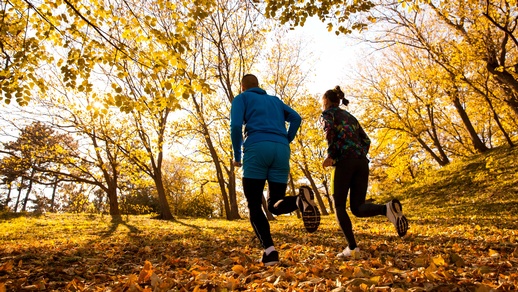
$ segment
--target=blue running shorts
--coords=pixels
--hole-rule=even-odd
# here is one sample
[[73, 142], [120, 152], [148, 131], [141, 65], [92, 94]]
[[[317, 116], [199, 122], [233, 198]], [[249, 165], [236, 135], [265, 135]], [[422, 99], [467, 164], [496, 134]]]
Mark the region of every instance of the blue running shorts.
[[243, 178], [260, 179], [265, 179], [271, 182], [282, 183], [286, 184], [288, 181], [288, 177], [290, 169], [289, 161], [290, 157], [290, 149], [289, 145], [276, 142], [266, 141], [262, 141], [251, 144], [244, 148], [243, 161]]

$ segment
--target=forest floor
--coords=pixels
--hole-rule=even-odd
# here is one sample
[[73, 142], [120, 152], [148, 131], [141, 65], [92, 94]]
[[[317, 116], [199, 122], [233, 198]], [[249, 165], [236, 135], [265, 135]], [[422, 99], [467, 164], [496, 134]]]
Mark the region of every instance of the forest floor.
[[[247, 219], [230, 221], [219, 219], [178, 218], [174, 221], [153, 220], [150, 216], [123, 216], [122, 220], [112, 221], [109, 216], [82, 214], [48, 214], [37, 216], [4, 214], [0, 219], [0, 292], [7, 291], [473, 291], [481, 292], [518, 290], [518, 149], [497, 149], [487, 154], [475, 156], [468, 161], [456, 162], [403, 189], [392, 190], [391, 195], [399, 198], [410, 223], [409, 233], [403, 238], [398, 237], [393, 226], [385, 217], [363, 218], [351, 217], [361, 251], [352, 259], [344, 261], [334, 256], [344, 248], [345, 241], [333, 215], [324, 216], [317, 232], [308, 235], [297, 216], [280, 216], [270, 223], [281, 263], [277, 266], [265, 267], [257, 262], [262, 252]], [[381, 204], [388, 198], [372, 198]]]

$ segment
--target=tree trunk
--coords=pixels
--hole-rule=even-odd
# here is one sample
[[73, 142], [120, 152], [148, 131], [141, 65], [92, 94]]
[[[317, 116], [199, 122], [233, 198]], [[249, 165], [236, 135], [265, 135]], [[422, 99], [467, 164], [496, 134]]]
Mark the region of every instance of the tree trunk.
[[[158, 197], [159, 199], [159, 203], [161, 211], [160, 218], [164, 220], [173, 220], [175, 219], [171, 212], [169, 204], [167, 198], [165, 189], [163, 183], [162, 179], [161, 170], [157, 168], [156, 170], [155, 168], [155, 174], [154, 179], [157, 190]], [[111, 202], [110, 200], [110, 204], [111, 206]]]
[[333, 202], [331, 196], [332, 194], [329, 193], [329, 189], [327, 176], [325, 176], [323, 181], [322, 182], [322, 183], [324, 187], [325, 193], [324, 195], [328, 201], [328, 203], [330, 207], [330, 214], [334, 214], [335, 212]]
[[319, 206], [320, 212], [323, 215], [329, 215], [320, 194], [312, 176], [311, 173], [308, 168], [307, 165], [303, 165], [299, 163], [298, 165], [301, 170], [309, 181], [314, 194]]
[[29, 180], [29, 183], [25, 198], [24, 197], [22, 208], [22, 212], [25, 212], [26, 210], [28, 200], [31, 190], [32, 192], [32, 187], [34, 175], [36, 172], [37, 171], [33, 168], [31, 172], [31, 176]]
[[488, 61], [486, 66], [489, 72], [493, 74], [495, 78], [502, 86], [511, 89], [508, 91], [511, 91], [508, 98], [504, 100], [513, 110], [516, 113], [518, 113], [518, 99], [516, 98], [518, 95], [518, 80], [515, 79], [512, 74], [504, 70], [503, 71], [497, 70], [501, 67], [496, 62], [492, 62]]
[[429, 128], [427, 132], [431, 138], [435, 147], [439, 153], [440, 157], [440, 161], [445, 164], [443, 165], [449, 164], [450, 161], [444, 150], [443, 146], [440, 141], [439, 136], [437, 133], [437, 127], [435, 121], [435, 117], [433, 107], [429, 105], [427, 105], [427, 112], [428, 118], [431, 124], [431, 133]]
[[20, 201], [23, 183], [23, 177], [21, 180], [20, 186], [18, 188], [18, 194], [16, 202], [14, 208], [14, 213], [16, 213], [18, 209], [18, 206]]
[[478, 136], [472, 124], [457, 95], [458, 94], [454, 94], [452, 97], [454, 105], [462, 120], [464, 125], [470, 136], [475, 150], [476, 150], [480, 153], [484, 153], [488, 150], [487, 146], [484, 144]]
[[227, 171], [228, 175], [228, 191], [230, 203], [230, 207], [231, 217], [233, 219], [241, 219], [240, 215], [239, 214], [239, 210], [237, 200], [236, 184], [235, 167], [233, 166], [233, 162], [231, 158], [230, 160], [230, 169], [231, 170]]
[[116, 188], [113, 188], [109, 187], [107, 192], [109, 204], [109, 213], [112, 218], [115, 217], [119, 217], [121, 216], [119, 208], [117, 193], [117, 192]]
[[[200, 126], [201, 126], [206, 145], [209, 150], [212, 160], [216, 169], [216, 174], [218, 183], [222, 196], [225, 209], [225, 214], [227, 219], [230, 220], [238, 219], [240, 218], [237, 210], [231, 208], [231, 201], [227, 192], [225, 179], [224, 177], [220, 159], [214, 146], [211, 138], [209, 130], [203, 119], [203, 112], [193, 93], [192, 98], [197, 113], [200, 118]], [[235, 186], [234, 188], [234, 195], [235, 193]]]
[[491, 109], [493, 118], [497, 124], [498, 127], [504, 136], [506, 140], [510, 147], [514, 147], [514, 142], [513, 144], [512, 140], [507, 132], [503, 127], [503, 126], [500, 121], [500, 119], [498, 115], [495, 110], [491, 101], [487, 95], [484, 95], [486, 101]]
[[419, 137], [415, 137], [417, 141], [421, 146], [440, 166], [444, 166], [448, 164], [449, 163], [449, 159], [444, 160], [440, 157], [427, 145], [423, 139]]
[[51, 203], [50, 210], [51, 212], [55, 212], [55, 198], [58, 182], [58, 178], [56, 175], [55, 180], [53, 185], [53, 189], [51, 199]]

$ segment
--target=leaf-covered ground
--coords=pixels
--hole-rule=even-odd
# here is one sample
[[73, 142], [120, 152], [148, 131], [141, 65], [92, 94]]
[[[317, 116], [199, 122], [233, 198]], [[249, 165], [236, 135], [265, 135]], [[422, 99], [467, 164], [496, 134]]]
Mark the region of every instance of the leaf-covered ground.
[[[112, 222], [109, 216], [62, 214], [49, 214], [37, 217], [32, 216], [6, 217], [0, 220], [0, 291], [277, 291], [507, 291], [518, 290], [518, 170], [517, 150], [477, 157], [464, 164], [454, 164], [427, 177], [428, 182], [419, 182], [408, 188], [390, 192], [402, 200], [404, 210], [410, 221], [410, 230], [405, 238], [397, 237], [393, 226], [383, 217], [361, 219], [352, 217], [361, 251], [355, 258], [345, 261], [336, 259], [334, 255], [345, 247], [345, 241], [333, 216], [323, 217], [321, 226], [315, 234], [306, 233], [300, 220], [295, 216], [281, 216], [271, 223], [273, 236], [281, 258], [281, 265], [266, 268], [257, 262], [262, 252], [247, 219], [233, 221], [180, 218], [175, 222], [160, 221], [144, 216], [124, 216], [122, 221]], [[381, 203], [388, 198], [374, 198]]]

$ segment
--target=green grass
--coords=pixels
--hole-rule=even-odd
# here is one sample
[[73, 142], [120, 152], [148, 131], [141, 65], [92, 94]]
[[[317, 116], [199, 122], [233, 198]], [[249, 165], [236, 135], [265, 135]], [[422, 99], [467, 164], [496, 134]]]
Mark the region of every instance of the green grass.
[[467, 161], [459, 161], [426, 176], [426, 180], [416, 181], [413, 185], [391, 191], [385, 196], [374, 199], [383, 202], [394, 196], [399, 198], [410, 221], [410, 230], [405, 238], [397, 237], [394, 228], [384, 217], [364, 218], [352, 218], [361, 253], [358, 258], [345, 261], [335, 259], [335, 254], [345, 247], [345, 241], [333, 215], [323, 217], [319, 230], [312, 234], [306, 233], [300, 220], [294, 216], [281, 216], [271, 223], [273, 237], [281, 258], [281, 266], [264, 267], [257, 263], [261, 250], [247, 219], [231, 221], [215, 219], [178, 218], [175, 222], [162, 221], [146, 216], [124, 216], [122, 220], [112, 222], [109, 216], [78, 214], [48, 214], [40, 216], [21, 216], [5, 215], [0, 218], [0, 291], [40, 290], [46, 291], [300, 291], [502, 291], [518, 289], [518, 149], [498, 149], [484, 155], [478, 155]]

